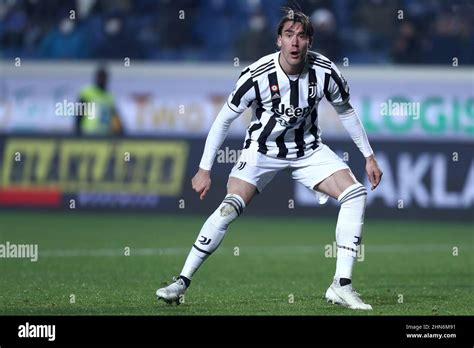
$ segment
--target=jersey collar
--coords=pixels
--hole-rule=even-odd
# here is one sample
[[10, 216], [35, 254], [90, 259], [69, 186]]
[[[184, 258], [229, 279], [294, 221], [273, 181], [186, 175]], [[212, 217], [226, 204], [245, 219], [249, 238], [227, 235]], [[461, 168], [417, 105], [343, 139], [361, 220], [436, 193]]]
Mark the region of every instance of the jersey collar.
[[[275, 54], [275, 65], [278, 71], [290, 81], [292, 81], [289, 77], [287, 73], [285, 72], [281, 66], [279, 57], [280, 59], [281, 52], [277, 52], [279, 53]], [[297, 80], [294, 81], [296, 81], [302, 76], [308, 73], [309, 65], [308, 61], [309, 61], [308, 57], [308, 53], [307, 53], [304, 66]]]

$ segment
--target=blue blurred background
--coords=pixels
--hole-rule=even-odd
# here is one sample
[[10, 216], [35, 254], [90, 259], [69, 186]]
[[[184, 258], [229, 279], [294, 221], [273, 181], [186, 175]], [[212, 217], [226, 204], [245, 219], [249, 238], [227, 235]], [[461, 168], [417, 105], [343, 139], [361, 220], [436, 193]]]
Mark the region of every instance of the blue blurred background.
[[19, 57], [41, 59], [120, 59], [124, 56], [141, 60], [176, 61], [220, 61], [235, 57], [245, 60], [254, 60], [275, 50], [275, 29], [281, 13], [280, 8], [287, 5], [292, 5], [300, 8], [311, 17], [316, 34], [314, 48], [337, 62], [346, 56], [352, 63], [375, 64], [393, 63], [406, 64], [445, 64], [455, 55], [464, 64], [474, 64], [474, 33], [473, 28], [474, 6], [471, 0], [303, 0], [299, 1], [265, 0], [116, 0], [0, 0], [0, 35], [1, 57]]

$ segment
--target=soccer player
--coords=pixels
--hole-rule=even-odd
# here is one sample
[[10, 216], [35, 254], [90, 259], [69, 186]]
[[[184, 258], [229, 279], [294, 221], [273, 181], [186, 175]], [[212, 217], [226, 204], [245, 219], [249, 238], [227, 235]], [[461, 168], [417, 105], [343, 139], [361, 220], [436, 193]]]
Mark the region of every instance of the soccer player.
[[382, 173], [378, 166], [364, 128], [349, 101], [349, 87], [334, 63], [320, 54], [309, 51], [313, 37], [313, 30], [309, 18], [301, 12], [287, 9], [278, 26], [277, 44], [281, 51], [263, 57], [243, 70], [232, 93], [216, 118], [209, 132], [198, 171], [192, 179], [192, 188], [204, 199], [211, 186], [210, 171], [216, 155], [226, 136], [231, 122], [241, 115], [247, 107], [251, 106], [253, 112], [239, 160], [230, 172], [225, 199], [206, 221], [189, 253], [179, 277], [169, 286], [156, 290], [157, 297], [169, 303], [178, 302], [190, 285], [192, 277], [201, 265], [220, 245], [230, 224], [241, 215], [256, 193], [261, 193], [278, 171], [290, 169], [292, 178], [320, 194], [320, 200], [331, 196], [339, 201], [340, 207], [336, 228], [337, 256], [335, 276], [325, 295], [328, 302], [339, 304], [355, 309], [372, 309], [371, 305], [364, 303], [352, 287], [351, 278], [358, 245], [361, 243], [367, 192], [365, 187], [357, 181], [348, 166], [328, 147], [321, 142], [317, 109], [321, 98], [326, 98], [336, 110], [342, 123], [366, 160], [366, 171], [373, 190], [379, 185]]

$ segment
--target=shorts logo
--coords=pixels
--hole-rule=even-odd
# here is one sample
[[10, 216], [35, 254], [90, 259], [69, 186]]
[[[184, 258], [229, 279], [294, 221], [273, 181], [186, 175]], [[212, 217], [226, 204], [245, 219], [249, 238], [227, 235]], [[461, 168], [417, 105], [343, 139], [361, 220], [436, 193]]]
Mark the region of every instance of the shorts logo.
[[201, 239], [199, 241], [200, 244], [203, 245], [209, 245], [212, 239], [202, 236], [200, 236]]
[[239, 161], [238, 165], [237, 163], [237, 168], [238, 170], [242, 170], [246, 165], [246, 162]]

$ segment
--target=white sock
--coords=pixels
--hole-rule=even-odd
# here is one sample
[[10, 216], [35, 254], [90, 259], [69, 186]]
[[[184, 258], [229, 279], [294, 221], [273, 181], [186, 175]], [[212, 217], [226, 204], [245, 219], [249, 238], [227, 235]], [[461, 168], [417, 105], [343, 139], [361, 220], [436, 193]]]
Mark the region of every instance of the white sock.
[[351, 279], [355, 259], [357, 256], [357, 248], [361, 243], [367, 192], [364, 186], [358, 183], [352, 185], [342, 192], [338, 199], [341, 204], [336, 229], [337, 257], [335, 278], [346, 278]]
[[202, 227], [200, 232], [194, 244], [189, 253], [183, 268], [180, 274], [190, 280], [194, 274], [205, 260], [218, 248], [224, 237], [230, 223], [238, 217], [243, 211], [245, 207], [245, 203], [241, 197], [235, 194], [228, 194], [221, 204], [211, 216], [207, 220]]

